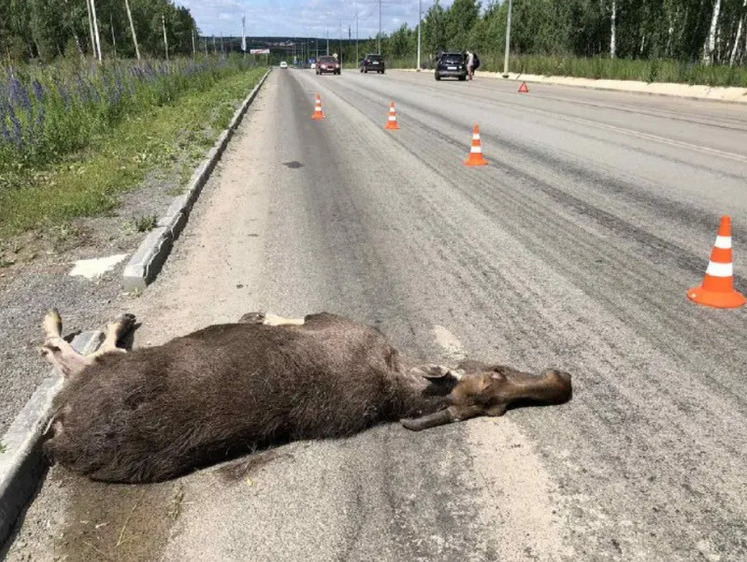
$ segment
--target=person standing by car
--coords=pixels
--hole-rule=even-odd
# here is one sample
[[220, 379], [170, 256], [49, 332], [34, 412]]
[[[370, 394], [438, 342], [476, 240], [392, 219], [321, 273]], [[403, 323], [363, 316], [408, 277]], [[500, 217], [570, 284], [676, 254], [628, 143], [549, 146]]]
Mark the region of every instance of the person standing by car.
[[474, 76], [474, 72], [475, 68], [474, 69], [475, 56], [472, 52], [466, 50], [465, 54], [469, 80], [472, 80]]

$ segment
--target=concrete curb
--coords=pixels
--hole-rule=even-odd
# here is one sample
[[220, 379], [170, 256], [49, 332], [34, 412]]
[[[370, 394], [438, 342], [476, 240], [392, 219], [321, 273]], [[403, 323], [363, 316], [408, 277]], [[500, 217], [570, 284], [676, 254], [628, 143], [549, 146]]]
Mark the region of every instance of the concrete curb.
[[[47, 468], [41, 445], [52, 415], [52, 402], [62, 386], [61, 377], [53, 370], [37, 389], [0, 440], [0, 519], [0, 547], [4, 544], [12, 532], [20, 515], [32, 499]], [[183, 229], [195, 200], [211, 174], [246, 112], [272, 70], [268, 70], [236, 111], [227, 129], [223, 131], [202, 163], [197, 167], [188, 184], [187, 193], [175, 198], [164, 215], [160, 219], [156, 228], [147, 235], [125, 268], [123, 283], [125, 290], [141, 290], [154, 279], [167, 257], [173, 243]], [[71, 342], [74, 348], [85, 355], [95, 351], [103, 341], [104, 333], [99, 331], [81, 333]]]
[[124, 269], [122, 283], [125, 290], [129, 292], [142, 291], [154, 280], [167, 258], [175, 241], [185, 226], [193, 205], [221, 157], [234, 133], [271, 71], [268, 70], [235, 113], [227, 129], [223, 131], [203, 162], [197, 167], [190, 180], [185, 194], [175, 198], [164, 215], [159, 220], [156, 228], [146, 236]]
[[[36, 491], [40, 480], [46, 472], [47, 464], [41, 448], [42, 439], [52, 414], [52, 402], [62, 385], [62, 378], [54, 371], [44, 380], [18, 415], [0, 440], [4, 450], [0, 454], [0, 547], [12, 532], [18, 518], [32, 498]], [[84, 355], [97, 350], [103, 339], [104, 333], [99, 331], [81, 333], [72, 342], [73, 347]]]
[[[507, 80], [558, 85], [652, 95], [657, 95], [734, 103], [747, 103], [747, 88], [733, 87], [714, 87], [702, 85], [696, 85], [618, 80], [580, 78], [509, 73]], [[477, 76], [481, 78], [504, 79], [502, 73], [484, 72], [477, 71]], [[407, 72], [417, 72], [413, 69], [396, 69]], [[425, 69], [420, 72], [427, 72], [432, 73], [433, 69]]]

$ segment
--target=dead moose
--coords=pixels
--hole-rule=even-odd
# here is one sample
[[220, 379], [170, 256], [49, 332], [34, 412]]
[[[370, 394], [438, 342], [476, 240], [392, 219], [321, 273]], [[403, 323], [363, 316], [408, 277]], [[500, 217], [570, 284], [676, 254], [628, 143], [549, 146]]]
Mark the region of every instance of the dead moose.
[[571, 375], [550, 368], [537, 377], [505, 366], [466, 361], [453, 370], [443, 366], [411, 364], [374, 328], [328, 313], [310, 315], [301, 320], [289, 320], [263, 313], [248, 313], [237, 323], [214, 325], [156, 347], [126, 351], [116, 346], [121, 337], [132, 329], [136, 318], [125, 314], [108, 325], [105, 341], [96, 353], [83, 357], [61, 335], [62, 321], [55, 309], [43, 319], [47, 338], [41, 352], [64, 376], [64, 386], [55, 400], [49, 438], [43, 446], [50, 459], [92, 479], [114, 482], [152, 482], [166, 479], [270, 445], [300, 439], [336, 438], [352, 435], [380, 422], [400, 420], [407, 429], [420, 430], [481, 415], [501, 416], [513, 402], [563, 403], [571, 398]]

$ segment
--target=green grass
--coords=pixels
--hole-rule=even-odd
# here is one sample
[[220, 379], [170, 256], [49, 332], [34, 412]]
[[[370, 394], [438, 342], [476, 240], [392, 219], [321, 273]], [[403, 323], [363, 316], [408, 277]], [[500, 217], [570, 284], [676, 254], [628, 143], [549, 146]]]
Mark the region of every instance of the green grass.
[[[630, 80], [650, 82], [684, 83], [694, 85], [725, 86], [747, 87], [747, 67], [741, 66], [708, 65], [663, 59], [641, 60], [598, 58], [582, 58], [558, 56], [531, 56], [527, 55], [513, 57], [510, 61], [510, 72], [547, 75], [556, 75], [602, 79]], [[496, 60], [490, 59], [485, 70], [502, 71], [502, 59]]]
[[113, 127], [92, 137], [87, 148], [65, 156], [49, 167], [26, 168], [14, 173], [12, 179], [13, 188], [0, 190], [0, 240], [36, 228], [47, 228], [62, 225], [78, 217], [88, 217], [108, 213], [117, 207], [119, 195], [140, 185], [148, 173], [157, 170], [171, 170], [183, 179], [189, 177], [183, 160], [193, 162], [204, 154], [228, 123], [238, 104], [258, 82], [267, 69], [255, 68], [223, 78], [210, 88], [183, 93], [165, 105], [150, 108], [125, 117]]

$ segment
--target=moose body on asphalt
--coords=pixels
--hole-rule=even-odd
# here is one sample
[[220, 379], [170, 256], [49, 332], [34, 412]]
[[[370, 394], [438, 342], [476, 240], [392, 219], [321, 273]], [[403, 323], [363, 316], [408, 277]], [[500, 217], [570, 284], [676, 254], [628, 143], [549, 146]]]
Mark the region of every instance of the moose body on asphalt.
[[153, 482], [167, 479], [274, 444], [303, 439], [337, 438], [352, 435], [380, 422], [400, 420], [407, 429], [418, 430], [482, 415], [499, 416], [514, 402], [563, 403], [571, 398], [571, 376], [551, 368], [536, 376], [504, 366], [467, 361], [452, 369], [437, 365], [411, 363], [389, 344], [380, 330], [329, 313], [309, 315], [302, 320], [289, 320], [261, 313], [248, 313], [238, 323], [214, 325], [158, 346], [125, 352], [116, 342], [135, 325], [133, 315], [124, 315], [108, 325], [105, 341], [96, 353], [83, 357], [61, 336], [62, 322], [54, 309], [43, 320], [47, 338], [41, 352], [64, 376], [64, 385], [55, 400], [50, 435], [43, 447], [50, 459], [92, 479], [114, 482]]

